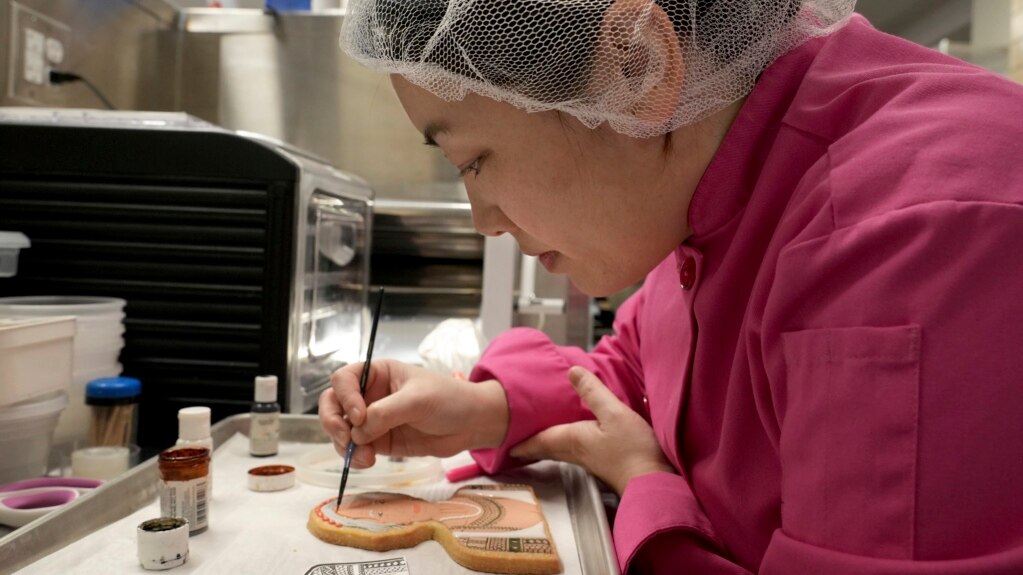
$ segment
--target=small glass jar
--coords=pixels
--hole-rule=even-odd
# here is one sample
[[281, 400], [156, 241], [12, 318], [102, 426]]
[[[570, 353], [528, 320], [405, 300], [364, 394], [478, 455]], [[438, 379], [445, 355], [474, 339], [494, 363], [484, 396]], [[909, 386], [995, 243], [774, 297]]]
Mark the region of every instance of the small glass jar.
[[130, 447], [135, 441], [138, 415], [137, 408], [141, 391], [141, 384], [139, 380], [131, 377], [109, 377], [92, 380], [86, 386], [85, 401], [90, 407], [90, 423], [88, 441], [89, 447], [110, 446]]
[[170, 449], [160, 453], [158, 460], [160, 479], [160, 495], [161, 515], [165, 517], [181, 517], [188, 521], [190, 535], [200, 533], [208, 528], [208, 518], [210, 451], [205, 448], [195, 448], [187, 447]]

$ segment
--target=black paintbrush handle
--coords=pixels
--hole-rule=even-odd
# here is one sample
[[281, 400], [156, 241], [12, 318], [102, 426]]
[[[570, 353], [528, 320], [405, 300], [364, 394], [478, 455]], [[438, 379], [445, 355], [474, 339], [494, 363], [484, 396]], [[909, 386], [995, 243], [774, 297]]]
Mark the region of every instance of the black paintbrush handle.
[[360, 393], [364, 395], [368, 380], [369, 372], [369, 368], [372, 358], [375, 342], [376, 335], [384, 297], [384, 288], [380, 287], [379, 294], [374, 312], [366, 359], [360, 380]]
[[[381, 286], [373, 316], [370, 338], [367, 351], [367, 355], [360, 378], [360, 394], [364, 396], [369, 374], [373, 350], [384, 297], [384, 288]], [[344, 493], [346, 486], [352, 457], [355, 447], [354, 441], [350, 439], [346, 452], [345, 460], [336, 505], [336, 510], [339, 509]]]

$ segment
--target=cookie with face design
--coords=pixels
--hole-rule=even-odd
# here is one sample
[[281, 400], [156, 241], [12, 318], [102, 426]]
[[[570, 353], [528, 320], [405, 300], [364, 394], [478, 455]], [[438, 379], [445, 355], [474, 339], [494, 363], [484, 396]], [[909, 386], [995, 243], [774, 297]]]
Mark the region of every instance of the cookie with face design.
[[456, 562], [470, 569], [499, 573], [526, 574], [556, 574], [562, 570], [550, 530], [533, 490], [527, 485], [479, 485], [460, 488], [451, 498], [440, 501], [429, 501], [397, 493], [375, 492], [346, 496], [338, 509], [336, 497], [320, 503], [310, 513], [308, 528], [317, 537], [330, 543], [377, 551], [386, 551], [411, 547], [430, 539], [437, 540]]

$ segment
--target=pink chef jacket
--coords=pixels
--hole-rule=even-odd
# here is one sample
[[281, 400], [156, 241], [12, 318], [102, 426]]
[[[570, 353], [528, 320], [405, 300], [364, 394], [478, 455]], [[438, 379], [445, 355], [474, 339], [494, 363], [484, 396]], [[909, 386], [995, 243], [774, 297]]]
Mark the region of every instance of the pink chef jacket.
[[471, 376], [474, 381], [497, 378], [507, 391], [511, 423], [504, 446], [473, 454], [488, 472], [516, 464], [506, 450], [550, 425], [591, 417], [567, 382], [566, 371], [577, 363], [595, 372], [623, 401], [647, 417], [665, 453], [679, 472], [639, 476], [626, 485], [612, 533], [623, 572], [811, 574], [1023, 574], [1023, 86], [875, 30], [859, 16], [833, 35], [808, 42], [780, 58], [763, 73], [708, 168], [692, 200], [689, 217], [694, 234], [648, 276], [642, 289], [618, 310], [615, 336], [604, 338], [592, 352], [555, 346], [540, 332], [518, 328], [495, 340]]

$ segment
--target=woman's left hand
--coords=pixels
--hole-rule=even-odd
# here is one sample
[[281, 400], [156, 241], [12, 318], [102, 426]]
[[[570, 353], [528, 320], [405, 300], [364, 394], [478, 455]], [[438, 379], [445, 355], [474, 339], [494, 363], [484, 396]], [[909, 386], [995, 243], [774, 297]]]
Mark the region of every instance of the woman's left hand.
[[619, 400], [594, 374], [577, 365], [569, 370], [569, 379], [578, 394], [597, 419], [554, 426], [543, 431], [514, 447], [510, 452], [511, 456], [529, 459], [553, 459], [578, 464], [605, 482], [621, 495], [630, 479], [657, 471], [676, 472], [664, 455], [652, 429], [642, 417]]

